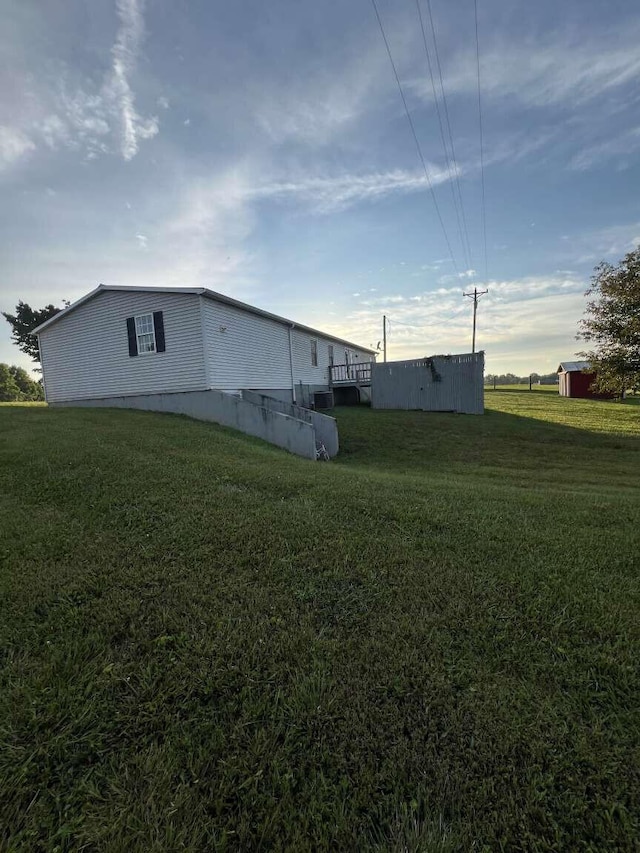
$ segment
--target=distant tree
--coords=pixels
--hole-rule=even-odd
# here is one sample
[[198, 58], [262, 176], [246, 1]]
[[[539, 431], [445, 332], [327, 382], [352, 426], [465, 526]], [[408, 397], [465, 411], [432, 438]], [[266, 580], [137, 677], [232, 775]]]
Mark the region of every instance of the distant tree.
[[[36, 362], [40, 362], [40, 356], [37, 338], [31, 334], [32, 330], [62, 310], [50, 304], [41, 309], [34, 309], [24, 301], [19, 301], [14, 315], [5, 312], [1, 313], [12, 327], [12, 338], [19, 348]], [[69, 304], [66, 300], [65, 307]]]
[[35, 401], [44, 399], [43, 387], [41, 382], [33, 379], [22, 367], [11, 365], [9, 369], [20, 391], [20, 399], [26, 401]]
[[595, 268], [591, 286], [584, 295], [594, 297], [587, 304], [586, 317], [580, 321], [580, 330], [577, 338], [590, 343], [594, 349], [578, 353], [582, 357], [589, 360], [597, 375], [595, 386], [596, 390], [620, 393], [628, 388], [640, 385], [640, 244], [637, 249], [627, 254], [616, 267], [604, 261]]
[[21, 391], [8, 365], [0, 362], [0, 402], [11, 402], [20, 400], [21, 396]]

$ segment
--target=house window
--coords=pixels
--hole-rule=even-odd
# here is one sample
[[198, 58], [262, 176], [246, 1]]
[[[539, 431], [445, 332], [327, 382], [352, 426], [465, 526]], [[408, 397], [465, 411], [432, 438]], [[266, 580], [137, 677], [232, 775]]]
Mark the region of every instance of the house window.
[[313, 339], [310, 341], [311, 347], [311, 362], [312, 366], [318, 366], [318, 357], [317, 340]]
[[334, 349], [333, 345], [328, 345], [328, 355], [329, 365], [333, 366], [334, 362]]
[[156, 351], [156, 343], [154, 327], [154, 321], [153, 314], [149, 314], [139, 315], [135, 317], [135, 325], [137, 345], [138, 354], [153, 353]]

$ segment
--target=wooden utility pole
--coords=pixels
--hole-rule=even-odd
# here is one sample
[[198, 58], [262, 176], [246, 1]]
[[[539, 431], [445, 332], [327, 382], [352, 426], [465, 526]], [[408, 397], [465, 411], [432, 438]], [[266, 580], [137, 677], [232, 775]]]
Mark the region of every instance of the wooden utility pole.
[[387, 360], [387, 343], [386, 339], [387, 331], [387, 320], [386, 315], [383, 315], [383, 361], [386, 362]]
[[473, 293], [464, 293], [465, 297], [473, 298], [473, 323], [472, 346], [472, 353], [475, 353], [476, 331], [476, 320], [478, 299], [483, 295], [488, 294], [488, 289], [479, 292], [475, 286]]

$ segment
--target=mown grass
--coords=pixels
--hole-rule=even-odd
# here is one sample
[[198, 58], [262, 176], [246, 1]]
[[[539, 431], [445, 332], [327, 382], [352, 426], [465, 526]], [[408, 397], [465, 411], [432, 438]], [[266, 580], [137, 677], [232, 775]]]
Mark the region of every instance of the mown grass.
[[558, 395], [558, 385], [548, 385], [532, 384], [531, 389], [529, 389], [528, 383], [523, 383], [508, 385], [496, 385], [495, 390], [492, 382], [489, 384], [485, 385], [485, 391], [527, 391], [548, 393], [552, 393]]
[[485, 417], [339, 410], [343, 454], [333, 464], [311, 464], [228, 430], [175, 417], [122, 411], [6, 407], [0, 411], [0, 516], [3, 541], [0, 580], [0, 841], [9, 850], [634, 850], [637, 844], [639, 795], [639, 591], [637, 561], [640, 533], [638, 409], [617, 404], [537, 398], [527, 393], [495, 395]]

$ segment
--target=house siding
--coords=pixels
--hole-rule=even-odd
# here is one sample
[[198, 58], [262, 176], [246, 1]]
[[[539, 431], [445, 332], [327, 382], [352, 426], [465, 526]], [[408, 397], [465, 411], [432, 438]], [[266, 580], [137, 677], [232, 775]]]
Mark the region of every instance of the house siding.
[[[160, 292], [104, 291], [40, 333], [39, 338], [46, 381], [46, 396], [48, 403], [119, 395], [198, 390], [206, 387], [201, 318], [198, 296], [191, 294], [164, 294]], [[126, 321], [128, 316], [163, 311], [166, 346], [166, 352], [129, 357]]]
[[[314, 335], [305, 331], [294, 329], [292, 333], [292, 347], [294, 382], [320, 386], [329, 386], [329, 352], [332, 345], [334, 356], [334, 364], [345, 364], [345, 353], [348, 349], [353, 363], [363, 363], [373, 361], [373, 356], [369, 353], [356, 347], [346, 345], [320, 335]], [[318, 366], [312, 365], [311, 352], [311, 340], [317, 340]]]
[[287, 325], [205, 297], [202, 303], [206, 358], [210, 387], [221, 390], [260, 389], [292, 389], [289, 350], [289, 331]]

